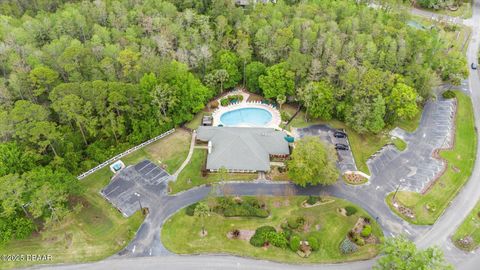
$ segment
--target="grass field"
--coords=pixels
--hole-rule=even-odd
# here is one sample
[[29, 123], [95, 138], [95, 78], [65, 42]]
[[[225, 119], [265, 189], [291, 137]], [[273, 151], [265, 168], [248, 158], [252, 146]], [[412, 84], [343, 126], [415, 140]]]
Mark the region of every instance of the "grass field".
[[[183, 254], [218, 253], [224, 253], [288, 263], [330, 263], [366, 259], [374, 257], [379, 251], [379, 245], [370, 244], [360, 247], [358, 251], [351, 255], [343, 255], [339, 249], [340, 243], [355, 224], [359, 216], [369, 216], [366, 212], [357, 206], [358, 212], [350, 217], [338, 213], [336, 209], [354, 204], [338, 198], [332, 198], [335, 202], [310, 208], [299, 207], [306, 197], [266, 197], [265, 200], [272, 214], [267, 218], [245, 218], [241, 217], [229, 218], [213, 213], [206, 219], [205, 225], [208, 235], [202, 239], [199, 235], [201, 224], [197, 218], [186, 215], [184, 210], [180, 211], [165, 222], [162, 232], [162, 240], [167, 249], [176, 253]], [[261, 248], [254, 247], [247, 241], [230, 239], [226, 237], [226, 233], [234, 229], [247, 230], [255, 230], [258, 226], [269, 225], [276, 227], [278, 231], [282, 223], [290, 216], [304, 216], [310, 225], [300, 232], [301, 236], [315, 235], [319, 240], [321, 250], [313, 252], [308, 258], [302, 258], [290, 250], [275, 247]], [[381, 238], [382, 234], [380, 227], [372, 220], [373, 234]]]
[[425, 225], [434, 223], [442, 213], [464, 184], [469, 178], [471, 174], [475, 160], [475, 156], [477, 148], [477, 135], [475, 131], [473, 109], [470, 98], [466, 95], [460, 92], [456, 91], [458, 102], [456, 120], [455, 146], [450, 150], [445, 150], [440, 152], [440, 156], [448, 162], [447, 168], [444, 174], [440, 177], [426, 194], [422, 195], [418, 193], [402, 191], [397, 193], [397, 201], [410, 208], [415, 212], [416, 216], [415, 221], [404, 217], [403, 218], [415, 224]]
[[[209, 184], [217, 182], [222, 181], [222, 175], [218, 173], [210, 173], [205, 177], [202, 176], [202, 167], [205, 161], [207, 154], [207, 149], [195, 149], [193, 153], [192, 157], [190, 161], [180, 174], [175, 182], [170, 182], [171, 193], [177, 193], [181, 191], [187, 190], [193, 187], [205, 184]], [[257, 173], [227, 173], [225, 180], [252, 180], [257, 178]]]
[[[144, 218], [139, 212], [129, 218], [125, 218], [102, 197], [100, 196], [99, 191], [108, 184], [113, 175], [107, 166], [80, 181], [85, 190], [84, 196], [74, 199], [83, 206], [79, 212], [73, 214], [54, 227], [46, 229], [25, 240], [15, 241], [0, 249], [0, 254], [48, 254], [53, 256], [53, 261], [46, 263], [79, 262], [99, 260], [107, 257], [121, 250], [131, 240]], [[127, 156], [122, 159], [128, 166], [147, 158], [159, 164], [165, 165], [167, 170], [172, 173], [178, 168], [187, 156], [191, 137], [190, 133], [182, 129]], [[8, 268], [26, 266], [34, 263], [7, 263], [0, 266]]]
[[[456, 231], [452, 238], [453, 243], [459, 248], [467, 251], [471, 251], [477, 249], [480, 244], [480, 202], [478, 202], [475, 207], [466, 218]], [[472, 246], [461, 246], [457, 241], [469, 235], [473, 240]]]

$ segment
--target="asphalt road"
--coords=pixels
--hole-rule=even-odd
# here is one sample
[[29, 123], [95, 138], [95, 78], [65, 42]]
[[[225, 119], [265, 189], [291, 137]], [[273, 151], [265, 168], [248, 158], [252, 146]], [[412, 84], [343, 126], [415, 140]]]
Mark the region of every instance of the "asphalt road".
[[[266, 261], [218, 255], [183, 256], [177, 255], [169, 255], [160, 242], [160, 224], [180, 208], [203, 198], [210, 192], [209, 188], [203, 187], [187, 191], [174, 197], [164, 197], [158, 200], [159, 209], [152, 209], [150, 214], [138, 232], [136, 238], [120, 253], [106, 260], [94, 263], [70, 265], [48, 266], [49, 269], [136, 269], [141, 265], [142, 269], [257, 269], [330, 269], [341, 270], [354, 269], [359, 270], [370, 269], [375, 260], [362, 261], [340, 264], [298, 265], [280, 264]], [[297, 194], [325, 192], [336, 196], [345, 197], [354, 202], [359, 204], [374, 216], [377, 214], [382, 216], [380, 222], [386, 233], [412, 228], [416, 235], [415, 240], [418, 246], [422, 248], [433, 245], [438, 245], [443, 249], [448, 260], [461, 269], [478, 269], [480, 264], [480, 256], [476, 253], [465, 253], [460, 251], [453, 246], [449, 238], [474, 206], [480, 196], [480, 151], [477, 151], [477, 159], [471, 179], [460, 192], [434, 226], [421, 228], [407, 224], [391, 213], [379, 213], [378, 207], [371, 207], [359, 190], [351, 189], [347, 191], [340, 186], [304, 190], [296, 189]], [[477, 53], [480, 42], [480, 0], [475, 0], [472, 20], [457, 21], [471, 26], [473, 30], [467, 53], [469, 64], [477, 61]], [[236, 185], [235, 192], [248, 194], [252, 192], [268, 192], [278, 195], [284, 191], [285, 185], [260, 184], [231, 184]], [[480, 126], [480, 80], [477, 72], [471, 72], [468, 79], [470, 92], [474, 105], [476, 126]], [[438, 15], [413, 10], [413, 13], [423, 16], [434, 17]]]

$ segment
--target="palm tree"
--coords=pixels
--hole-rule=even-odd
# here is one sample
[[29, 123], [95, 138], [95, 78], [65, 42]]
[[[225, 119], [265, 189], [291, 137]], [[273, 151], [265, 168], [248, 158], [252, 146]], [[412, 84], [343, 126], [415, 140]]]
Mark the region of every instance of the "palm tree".
[[202, 236], [206, 235], [205, 234], [205, 218], [209, 216], [210, 209], [209, 208], [205, 203], [201, 202], [197, 204], [194, 211], [194, 215], [200, 219], [202, 224]]

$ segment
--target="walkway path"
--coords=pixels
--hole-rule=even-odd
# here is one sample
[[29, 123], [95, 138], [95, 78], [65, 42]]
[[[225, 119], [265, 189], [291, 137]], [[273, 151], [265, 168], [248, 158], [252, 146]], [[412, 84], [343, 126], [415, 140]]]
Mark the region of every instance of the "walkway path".
[[193, 131], [190, 145], [189, 152], [186, 159], [185, 160], [182, 164], [172, 176], [172, 181], [176, 181], [176, 180], [178, 176], [181, 172], [188, 164], [189, 163], [194, 151], [196, 138], [196, 131]]

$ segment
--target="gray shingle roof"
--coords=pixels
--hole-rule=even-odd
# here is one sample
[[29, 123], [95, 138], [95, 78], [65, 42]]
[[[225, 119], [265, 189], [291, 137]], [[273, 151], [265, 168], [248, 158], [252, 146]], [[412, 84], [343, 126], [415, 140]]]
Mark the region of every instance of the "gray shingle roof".
[[270, 170], [270, 155], [289, 155], [289, 150], [288, 143], [285, 139], [286, 133], [269, 128], [226, 127], [218, 127], [200, 126], [197, 130], [197, 139], [206, 142], [211, 141], [212, 145], [212, 151], [208, 155], [206, 168], [210, 170], [216, 170], [222, 167], [231, 170], [243, 170], [266, 171]]

